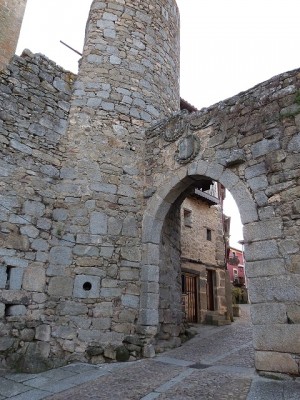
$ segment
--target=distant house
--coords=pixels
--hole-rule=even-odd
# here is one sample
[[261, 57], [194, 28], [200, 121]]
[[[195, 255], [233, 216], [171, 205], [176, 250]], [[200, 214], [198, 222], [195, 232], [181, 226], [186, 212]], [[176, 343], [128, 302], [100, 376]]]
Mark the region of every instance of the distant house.
[[[181, 256], [182, 302], [186, 322], [202, 323], [201, 322], [221, 325], [229, 322], [228, 299], [226, 295], [226, 261], [229, 245], [230, 218], [223, 215], [223, 203], [225, 196], [225, 188], [220, 184], [211, 180], [203, 179], [184, 200], [181, 207]], [[180, 98], [180, 109], [192, 113], [198, 109], [182, 98]]]
[[181, 208], [181, 258], [182, 280], [182, 300], [187, 322], [200, 322], [221, 324], [227, 320], [227, 305], [225, 295], [226, 240], [225, 227], [224, 221], [227, 221], [222, 211], [222, 206], [225, 195], [225, 188], [216, 182], [205, 180], [201, 187], [193, 189], [183, 202]]
[[247, 281], [245, 271], [245, 265], [243, 251], [232, 247], [230, 247], [229, 251], [229, 255], [227, 263], [227, 269], [229, 273], [231, 283], [235, 286], [245, 288], [247, 288]]

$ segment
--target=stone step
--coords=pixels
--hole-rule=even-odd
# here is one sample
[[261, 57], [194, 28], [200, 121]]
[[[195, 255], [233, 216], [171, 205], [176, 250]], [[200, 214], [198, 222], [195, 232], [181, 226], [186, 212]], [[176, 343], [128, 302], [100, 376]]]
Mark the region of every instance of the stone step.
[[230, 325], [231, 323], [231, 322], [226, 316], [217, 314], [218, 313], [212, 313], [214, 314], [207, 315], [206, 318], [205, 323], [211, 325], [219, 326]]

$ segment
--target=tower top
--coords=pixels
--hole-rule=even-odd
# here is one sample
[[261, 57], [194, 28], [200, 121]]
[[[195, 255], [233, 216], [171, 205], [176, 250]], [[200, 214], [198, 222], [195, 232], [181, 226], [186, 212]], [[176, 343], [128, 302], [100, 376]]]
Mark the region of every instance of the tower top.
[[178, 111], [180, 106], [179, 89], [179, 11], [175, 0], [153, 0], [149, 1], [131, 0], [113, 0], [109, 2], [101, 2], [94, 0], [92, 4], [87, 24], [85, 43], [78, 78], [81, 88], [81, 92], [75, 92], [85, 96], [88, 107], [94, 107], [98, 114], [103, 110], [105, 115], [127, 114], [129, 117], [147, 124], [164, 117], [174, 111]]
[[19, 37], [21, 27], [25, 10], [27, 0], [0, 0], [0, 70], [4, 69], [8, 64], [10, 60], [15, 53]]

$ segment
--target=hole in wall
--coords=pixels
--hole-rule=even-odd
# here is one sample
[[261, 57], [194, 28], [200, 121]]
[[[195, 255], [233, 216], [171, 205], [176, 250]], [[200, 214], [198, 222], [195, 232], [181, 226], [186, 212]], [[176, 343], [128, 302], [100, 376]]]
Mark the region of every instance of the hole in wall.
[[212, 241], [212, 230], [208, 228], [206, 230], [206, 238], [208, 241]]
[[5, 305], [5, 315], [6, 317], [11, 315], [10, 308], [11, 310], [11, 305]]
[[92, 284], [89, 282], [85, 282], [83, 285], [83, 290], [88, 291], [90, 291], [92, 287]]
[[6, 290], [10, 289], [10, 283], [12, 268], [11, 266], [7, 266], [6, 270], [7, 278], [6, 282], [5, 287]]

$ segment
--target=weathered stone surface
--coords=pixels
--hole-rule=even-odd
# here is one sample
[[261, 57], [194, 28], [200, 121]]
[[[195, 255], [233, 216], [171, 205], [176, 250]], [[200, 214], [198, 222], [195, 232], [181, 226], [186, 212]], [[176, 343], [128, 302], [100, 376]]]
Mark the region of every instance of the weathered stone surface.
[[136, 281], [139, 279], [140, 273], [139, 269], [135, 268], [120, 267], [120, 279], [123, 281], [129, 280], [129, 281], [133, 280]]
[[104, 354], [104, 350], [102, 346], [98, 345], [99, 346], [94, 345], [96, 346], [88, 346], [87, 350], [86, 351], [89, 356], [98, 356]]
[[103, 302], [101, 303], [96, 305], [93, 311], [93, 316], [97, 318], [100, 317], [111, 317], [113, 314], [113, 304], [110, 302]]
[[36, 227], [32, 226], [23, 226], [25, 227], [21, 227], [20, 230], [22, 234], [22, 235], [26, 235], [31, 238], [35, 238], [39, 235], [39, 231]]
[[6, 351], [7, 350], [12, 347], [14, 343], [14, 339], [9, 337], [0, 337], [0, 352]]
[[116, 350], [116, 360], [119, 361], [124, 362], [129, 360], [130, 354], [128, 350], [125, 346], [118, 346]]
[[8, 235], [1, 235], [0, 233], [0, 246], [13, 249], [27, 251], [29, 248], [29, 241], [27, 237], [25, 236], [20, 235], [16, 233], [11, 233]]
[[125, 294], [127, 295], [122, 295], [121, 299], [122, 303], [125, 307], [134, 308], [138, 308], [139, 304], [139, 297], [137, 296], [129, 295]]
[[290, 264], [287, 265], [287, 270], [293, 274], [300, 274], [300, 255], [298, 254], [291, 256], [291, 260]]
[[237, 184], [232, 187], [230, 191], [239, 208], [242, 223], [244, 224], [252, 222], [258, 220], [257, 209], [255, 204], [252, 199], [250, 194], [245, 188], [241, 181], [240, 180]]
[[300, 276], [292, 277], [288, 275], [282, 275], [280, 276], [276, 276], [253, 278], [249, 279], [249, 287], [250, 297], [251, 303], [278, 302], [297, 302], [300, 285]]
[[77, 275], [75, 278], [74, 284], [73, 295], [74, 297], [83, 298], [98, 298], [100, 293], [100, 277], [96, 276], [84, 275]]
[[37, 342], [33, 343], [29, 343], [27, 347], [24, 355], [19, 358], [17, 365], [17, 369], [21, 372], [30, 373], [34, 373], [43, 371], [49, 369], [50, 365], [51, 365], [48, 359], [50, 352], [50, 344], [45, 342]]
[[0, 293], [0, 301], [6, 304], [17, 304], [28, 305], [30, 302], [30, 297], [27, 292], [18, 290], [2, 290]]
[[54, 264], [63, 265], [70, 265], [72, 261], [72, 251], [70, 248], [66, 247], [58, 246], [56, 246], [51, 248], [50, 253], [50, 262]]
[[154, 326], [158, 324], [158, 310], [154, 309], [141, 309], [140, 312], [140, 323], [143, 327], [143, 325], [148, 326]]
[[257, 261], [247, 262], [246, 265], [246, 273], [249, 278], [254, 277], [267, 276], [280, 275], [284, 275], [285, 273], [284, 260], [279, 258], [278, 259], [274, 258], [275, 259], [268, 259], [261, 261]]
[[5, 315], [5, 304], [1, 303], [0, 304], [0, 318], [3, 318]]
[[149, 344], [143, 347], [143, 356], [147, 358], [153, 358], [155, 355], [155, 350], [153, 345]]
[[45, 270], [43, 265], [39, 263], [33, 263], [32, 265], [26, 268], [24, 272], [23, 287], [26, 290], [36, 292], [44, 292], [46, 283], [46, 275]]
[[46, 342], [48, 342], [50, 341], [51, 329], [50, 325], [42, 324], [44, 325], [40, 325], [36, 328], [35, 339]]
[[266, 351], [272, 351], [286, 353], [292, 353], [296, 354], [300, 352], [300, 348], [299, 325], [283, 324], [271, 324], [267, 327], [262, 325], [255, 325], [253, 332], [253, 342], [255, 350]]
[[266, 220], [253, 223], [244, 225], [244, 231], [243, 229], [244, 239], [247, 242], [251, 242], [263, 240], [273, 239], [281, 237], [282, 233], [282, 222], [280, 218], [274, 218], [271, 220]]
[[20, 290], [22, 286], [22, 282], [24, 273], [24, 270], [26, 273], [27, 269], [15, 267], [9, 269], [9, 282], [8, 289], [13, 290]]
[[158, 282], [159, 280], [159, 267], [155, 265], [146, 265], [142, 267], [141, 272], [141, 280], [145, 282]]
[[87, 315], [88, 309], [86, 305], [73, 301], [60, 302], [57, 308], [58, 313], [61, 315], [76, 315], [74, 316], [81, 315]]
[[24, 202], [24, 210], [25, 214], [32, 216], [41, 217], [44, 213], [45, 209], [45, 205], [40, 202], [32, 201], [28, 201], [30, 200]]
[[50, 296], [59, 297], [68, 297], [72, 295], [74, 282], [73, 278], [69, 277], [65, 277], [61, 276], [63, 277], [51, 277], [49, 281], [48, 289], [48, 293]]
[[76, 333], [75, 329], [67, 326], [60, 326], [52, 329], [52, 336], [64, 339], [68, 339], [71, 340], [76, 338]]
[[121, 255], [125, 260], [134, 261], [140, 261], [141, 257], [141, 251], [138, 247], [126, 246], [127, 247], [122, 247], [121, 254]]
[[246, 179], [250, 179], [259, 176], [264, 175], [266, 172], [266, 167], [264, 162], [262, 162], [257, 164], [256, 164], [245, 169], [245, 177]]
[[90, 230], [91, 234], [105, 234], [107, 233], [107, 229], [108, 219], [106, 214], [101, 212], [93, 212], [91, 216], [90, 225]]
[[299, 253], [299, 245], [297, 240], [293, 239], [285, 239], [281, 241], [279, 245], [279, 248], [282, 254], [292, 254]]
[[3, 259], [6, 265], [11, 266], [9, 267], [13, 267], [26, 268], [28, 265], [28, 261], [24, 259], [18, 258], [19, 257], [4, 256]]
[[287, 312], [285, 304], [275, 303], [260, 303], [258, 304], [251, 304], [251, 317], [253, 325], [259, 325], [280, 324], [286, 324], [287, 320]]
[[278, 246], [275, 240], [266, 240], [262, 241], [250, 243], [246, 246], [245, 247], [245, 257], [246, 261], [253, 261], [266, 260], [274, 258], [275, 259], [279, 258], [280, 254], [279, 253]]
[[25, 315], [27, 310], [25, 306], [23, 305], [11, 305], [7, 307], [6, 315], [11, 316], [20, 316]]
[[[178, 78], [179, 16], [174, 0], [157, 0], [137, 6], [128, 0], [112, 3], [94, 0], [92, 6], [78, 79], [41, 55], [34, 55], [27, 51], [20, 57], [14, 57], [7, 70], [0, 73], [1, 185], [1, 237], [0, 300], [8, 314], [4, 332], [18, 334], [13, 327], [13, 319], [36, 330], [36, 341], [47, 340], [47, 347], [27, 346], [33, 332], [24, 335], [24, 361], [29, 362], [31, 355], [44, 369], [47, 356], [58, 358], [57, 349], [81, 356], [91, 342], [114, 344], [104, 357], [114, 358], [116, 349], [140, 321], [139, 332], [153, 339], [160, 323], [161, 332], [169, 337], [179, 334], [182, 317], [180, 275], [180, 228], [178, 223], [180, 203], [190, 190], [208, 179], [215, 179], [232, 191], [245, 226], [245, 251], [255, 327], [276, 326], [275, 333], [267, 329], [273, 349], [281, 340], [279, 329], [286, 344], [285, 351], [290, 354], [295, 350], [287, 341], [287, 330], [299, 325], [299, 191], [299, 95], [299, 70], [285, 73], [223, 102], [193, 113], [178, 112], [179, 98]], [[39, 323], [50, 320], [54, 335], [49, 337], [49, 330]], [[290, 357], [277, 358], [293, 368]], [[221, 231], [213, 229], [212, 234], [223, 240]], [[217, 274], [216, 280], [218, 289], [223, 279]], [[143, 352], [145, 356], [154, 353], [150, 347]], [[102, 353], [89, 355], [104, 360]], [[295, 344], [296, 334], [290, 331]], [[192, 164], [188, 156], [196, 157]]]
[[291, 355], [286, 353], [261, 351], [257, 351], [255, 354], [255, 366], [257, 370], [262, 371], [269, 371], [282, 373], [286, 373], [298, 375], [298, 364], [295, 358]]
[[286, 314], [288, 323], [293, 324], [300, 324], [300, 305], [298, 304], [288, 304], [286, 307]]
[[30, 342], [33, 341], [34, 337], [35, 337], [35, 333], [34, 329], [22, 329], [20, 332], [20, 339], [26, 342]]
[[99, 318], [93, 319], [92, 324], [92, 329], [102, 330], [110, 330], [112, 325], [112, 321], [111, 318], [106, 317], [106, 318], [101, 317]]
[[0, 289], [5, 289], [7, 281], [7, 267], [5, 266], [0, 265]]
[[275, 139], [265, 139], [254, 144], [251, 149], [253, 158], [256, 158], [267, 154], [271, 152], [271, 151], [278, 150], [280, 147], [279, 141], [276, 137]]
[[106, 347], [104, 351], [104, 355], [106, 358], [114, 360], [116, 357], [116, 351], [113, 346], [110, 345]]

